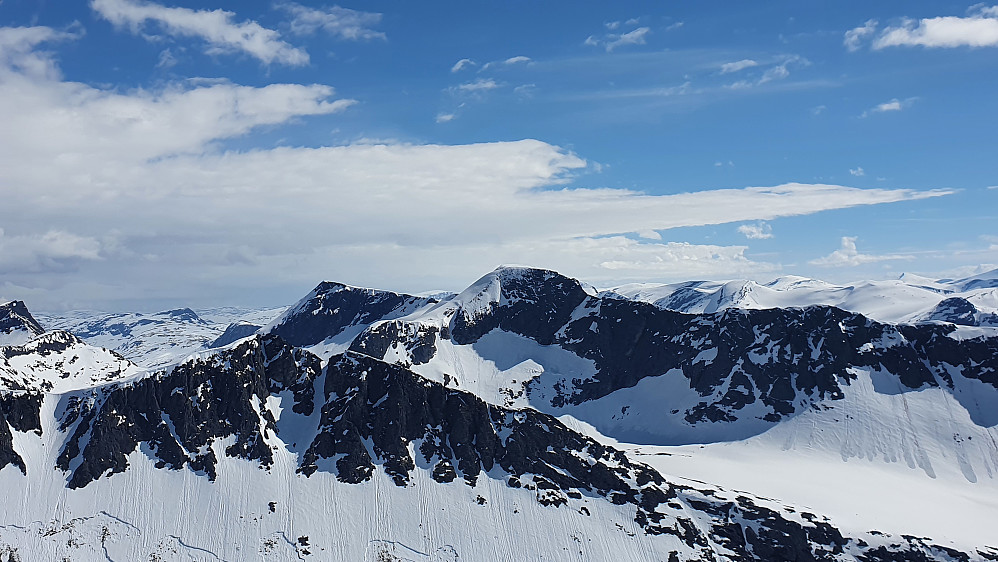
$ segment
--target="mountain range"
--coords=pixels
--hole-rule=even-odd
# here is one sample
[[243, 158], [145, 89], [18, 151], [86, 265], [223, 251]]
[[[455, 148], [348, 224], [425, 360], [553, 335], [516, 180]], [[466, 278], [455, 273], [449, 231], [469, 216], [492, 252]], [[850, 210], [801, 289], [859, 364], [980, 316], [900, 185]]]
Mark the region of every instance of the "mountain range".
[[48, 314], [35, 319], [20, 301], [0, 305], [0, 483], [8, 497], [0, 516], [0, 560], [750, 560], [998, 560], [992, 522], [998, 517], [998, 273], [951, 281], [916, 278], [841, 286], [790, 276], [765, 284], [746, 281], [630, 285], [600, 290], [550, 270], [501, 266], [459, 293], [419, 296], [324, 282], [287, 309], [181, 309], [155, 314]]

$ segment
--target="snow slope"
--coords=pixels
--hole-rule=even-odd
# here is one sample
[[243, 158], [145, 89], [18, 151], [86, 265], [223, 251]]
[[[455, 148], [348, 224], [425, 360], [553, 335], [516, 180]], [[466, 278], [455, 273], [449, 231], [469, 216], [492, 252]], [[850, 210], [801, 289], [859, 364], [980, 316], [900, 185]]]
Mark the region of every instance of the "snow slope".
[[697, 281], [669, 284], [640, 283], [624, 285], [609, 289], [604, 293], [654, 304], [664, 309], [692, 313], [708, 313], [731, 308], [765, 309], [821, 305], [832, 306], [859, 313], [880, 322], [906, 323], [947, 319], [933, 317], [933, 310], [945, 299], [962, 299], [976, 307], [975, 313], [986, 316], [985, 325], [998, 327], [991, 315], [998, 312], [998, 270], [972, 277], [956, 280], [933, 280], [908, 274], [896, 280], [859, 282], [848, 285], [836, 285], [822, 281], [795, 276], [784, 276], [764, 284], [751, 281], [733, 281], [723, 282]]

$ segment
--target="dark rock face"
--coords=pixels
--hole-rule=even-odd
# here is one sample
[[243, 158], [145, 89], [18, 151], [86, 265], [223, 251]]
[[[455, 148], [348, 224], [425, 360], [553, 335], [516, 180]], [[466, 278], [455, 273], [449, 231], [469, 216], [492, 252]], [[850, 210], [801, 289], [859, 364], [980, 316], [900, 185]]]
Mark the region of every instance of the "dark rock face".
[[355, 288], [337, 283], [322, 282], [312, 292], [289, 310], [273, 328], [270, 333], [280, 336], [293, 345], [301, 347], [317, 344], [340, 333], [348, 327], [368, 325], [382, 319], [398, 317], [437, 301], [433, 299], [370, 289]]
[[980, 312], [973, 304], [966, 299], [958, 297], [953, 297], [941, 301], [933, 310], [926, 314], [922, 321], [946, 322], [958, 325], [969, 326], [998, 326], [998, 314], [988, 314]]
[[501, 289], [501, 300], [480, 316], [477, 310], [473, 313], [462, 311], [455, 315], [450, 326], [450, 332], [456, 344], [472, 343], [488, 332], [496, 328], [526, 336], [543, 345], [554, 343], [556, 333], [570, 318], [573, 312], [588, 296], [578, 281], [549, 270], [509, 268], [497, 270], [495, 274]]
[[226, 449], [225, 454], [258, 461], [264, 468], [272, 464], [273, 456], [265, 437], [276, 431], [275, 420], [258, 406], [268, 395], [287, 389], [294, 393], [295, 411], [310, 412], [312, 407], [313, 381], [319, 370], [319, 358], [288, 346], [278, 338], [266, 340], [256, 339], [208, 360], [197, 360], [179, 365], [171, 371], [114, 388], [90, 405], [80, 403], [66, 414], [63, 424], [67, 428], [75, 424], [75, 429], [58, 458], [58, 468], [71, 472], [68, 485], [72, 488], [82, 487], [106, 473], [123, 472], [127, 467], [126, 456], [143, 443], [148, 444], [159, 467], [178, 469], [186, 465], [214, 480], [217, 460], [209, 445], [217, 439], [235, 435], [236, 441]]
[[26, 474], [26, 467], [23, 460], [13, 447], [13, 438], [11, 430], [22, 432], [34, 431], [40, 434], [41, 430], [40, 414], [43, 396], [39, 393], [28, 393], [16, 395], [0, 393], [0, 469], [12, 464]]
[[229, 324], [223, 334], [206, 346], [209, 348], [223, 347], [256, 333], [262, 326], [249, 323], [241, 322]]
[[35, 335], [39, 335], [45, 332], [38, 322], [32, 316], [25, 305], [22, 301], [12, 301], [4, 304], [0, 304], [0, 334], [7, 333], [11, 333], [15, 331], [25, 331]]
[[425, 364], [435, 355], [436, 349], [435, 345], [440, 331], [436, 326], [429, 326], [414, 324], [409, 324], [397, 321], [388, 321], [372, 327], [361, 333], [351, 344], [349, 349], [375, 358], [384, 358], [390, 348], [396, 345], [402, 345], [414, 364]]

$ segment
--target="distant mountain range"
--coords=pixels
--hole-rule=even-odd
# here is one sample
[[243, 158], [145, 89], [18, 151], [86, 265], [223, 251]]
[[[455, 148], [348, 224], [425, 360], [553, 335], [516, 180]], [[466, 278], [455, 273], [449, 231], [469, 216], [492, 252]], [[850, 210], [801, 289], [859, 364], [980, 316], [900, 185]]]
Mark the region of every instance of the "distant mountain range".
[[993, 524], [998, 515], [998, 273], [957, 280], [903, 279], [842, 286], [789, 276], [764, 285], [746, 281], [630, 285], [599, 291], [553, 271], [503, 266], [459, 293], [417, 296], [324, 282], [288, 309], [198, 311], [183, 309], [154, 314], [31, 315], [23, 302], [0, 305], [0, 484], [8, 495], [0, 514], [0, 560], [714, 560], [998, 560]]

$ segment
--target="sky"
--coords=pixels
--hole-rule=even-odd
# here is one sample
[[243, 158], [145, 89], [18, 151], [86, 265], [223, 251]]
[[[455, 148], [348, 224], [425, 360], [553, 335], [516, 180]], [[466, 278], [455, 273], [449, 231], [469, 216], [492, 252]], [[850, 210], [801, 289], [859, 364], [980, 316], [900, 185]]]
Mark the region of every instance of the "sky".
[[338, 4], [279, 2], [94, 0], [87, 2], [1, 0], [0, 5], [0, 300], [23, 299], [32, 310], [154, 311], [179, 306], [276, 306], [293, 302], [322, 280], [411, 292], [461, 289], [502, 263], [546, 267], [603, 287], [621, 283], [773, 278], [791, 273], [841, 283], [916, 273], [938, 278], [970, 275], [998, 266], [998, 6], [945, 1], [821, 2], [604, 2], [600, 1], [416, 2], [401, 0]]

